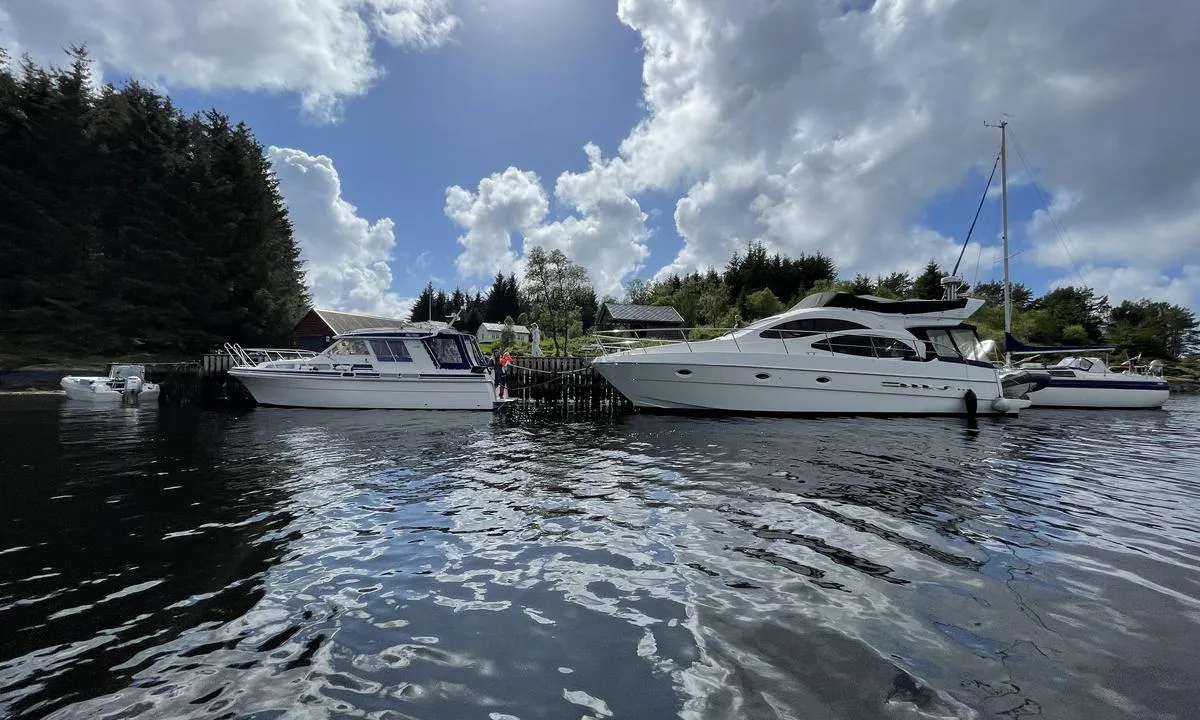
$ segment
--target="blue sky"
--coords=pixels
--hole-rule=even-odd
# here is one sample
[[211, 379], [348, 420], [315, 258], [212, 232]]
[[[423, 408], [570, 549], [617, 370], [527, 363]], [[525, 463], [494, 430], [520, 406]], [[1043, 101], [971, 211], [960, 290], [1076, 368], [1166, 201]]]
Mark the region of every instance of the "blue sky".
[[[593, 142], [608, 156], [615, 154], [622, 139], [646, 115], [642, 95], [642, 49], [639, 34], [619, 21], [612, 2], [565, 3], [511, 2], [518, 11], [507, 17], [469, 5], [461, 9], [462, 26], [453, 43], [425, 53], [383, 46], [377, 54], [388, 75], [365, 96], [347, 101], [341, 121], [330, 126], [302, 116], [298, 99], [284, 94], [182, 90], [171, 93], [184, 108], [201, 109], [213, 106], [250, 125], [262, 144], [291, 147], [334, 158], [343, 186], [343, 195], [366, 218], [390, 217], [397, 223], [393, 291], [408, 298], [419, 293], [432, 277], [450, 287], [487, 286], [486, 278], [456, 278], [454, 263], [460, 231], [443, 213], [446, 186], [472, 187], [483, 177], [511, 166], [533, 171], [549, 186], [562, 171], [586, 169], [583, 144]], [[961, 183], [932, 198], [919, 214], [910, 218], [956, 240], [965, 237], [986, 177], [970, 173]], [[652, 191], [638, 196], [651, 231], [643, 278], [671, 262], [682, 243], [672, 218], [679, 193]], [[1032, 187], [1010, 187], [1010, 223], [1027, 218], [1040, 203]], [[985, 206], [973, 238], [992, 244], [999, 236], [999, 198]], [[1036, 285], [1048, 281], [1054, 273], [1030, 267], [1017, 280]], [[962, 262], [968, 281], [975, 275], [978, 246], [973, 242]], [[979, 266], [979, 279], [1000, 278], [999, 269], [988, 262]], [[824, 249], [837, 261], [836, 247]]]
[[[516, 16], [500, 17], [499, 11], [481, 12], [478, 6], [462, 7], [462, 27], [454, 43], [423, 54], [384, 46], [377, 54], [388, 75], [365, 96], [348, 101], [339, 124], [324, 126], [302, 116], [296, 97], [238, 92], [175, 91], [172, 95], [186, 108], [216, 107], [251, 126], [262, 144], [299, 148], [335, 159], [344, 195], [367, 218], [391, 217], [398, 224], [393, 290], [403, 296], [417, 295], [432, 276], [451, 286], [488, 285], [487, 279], [457, 279], [454, 266], [460, 231], [444, 214], [445, 190], [450, 185], [474, 186], [481, 178], [512, 165], [535, 172], [549, 185], [564, 170], [587, 168], [583, 146], [590, 141], [610, 155], [641, 117], [642, 57], [639, 34], [618, 21], [611, 2], [588, 3], [515, 2]], [[673, 198], [649, 193], [642, 205], [654, 230], [648, 267], [669, 263], [680, 243], [672, 222]], [[428, 253], [429, 267], [413, 264], [422, 253]]]
[[[1187, 121], [1198, 103], [1181, 91], [1200, 59], [1197, 43], [1162, 30], [1200, 16], [1197, 3], [1167, 0], [1145, 13], [1117, 0], [1100, 0], [1085, 24], [1061, 6], [979, 5], [961, 0], [931, 6], [893, 2], [718, 3], [654, 0], [214, 0], [146, 4], [135, 14], [102, 0], [0, 1], [0, 45], [53, 62], [67, 43], [86, 42], [108, 81], [134, 76], [157, 84], [187, 110], [214, 106], [251, 126], [274, 162], [324, 305], [397, 313], [432, 277], [446, 287], [487, 286], [494, 271], [519, 268], [525, 240], [568, 250], [605, 289], [661, 270], [723, 265], [731, 249], [757, 238], [789, 254], [823, 251], [847, 274], [920, 268], [931, 256], [951, 264], [968, 227], [998, 144], [998, 131], [982, 126], [1007, 114], [1068, 239], [1053, 224], [1033, 218], [1044, 203], [1015, 152], [1009, 158], [1013, 279], [1043, 291], [1056, 284], [1087, 282], [1118, 299], [1150, 296], [1197, 307], [1200, 300], [1200, 226], [1200, 154]], [[994, 197], [984, 209], [960, 271], [968, 281], [999, 279], [999, 201]], [[448, 216], [448, 189], [461, 187], [455, 220]], [[334, 123], [312, 109], [340, 106]], [[597, 146], [591, 165], [583, 146]]]

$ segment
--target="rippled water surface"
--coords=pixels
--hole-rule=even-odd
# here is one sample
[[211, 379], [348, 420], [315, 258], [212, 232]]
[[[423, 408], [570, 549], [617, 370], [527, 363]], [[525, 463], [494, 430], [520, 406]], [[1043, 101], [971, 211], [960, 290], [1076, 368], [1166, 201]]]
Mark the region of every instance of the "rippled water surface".
[[1174, 398], [1162, 412], [1034, 412], [968, 429], [960, 419], [713, 419], [637, 416], [599, 423], [514, 423], [486, 414], [259, 410], [240, 416], [141, 409], [90, 410], [53, 397], [0, 397], [0, 715], [19, 718], [523, 718], [1196, 718], [1200, 701], [1200, 401]]

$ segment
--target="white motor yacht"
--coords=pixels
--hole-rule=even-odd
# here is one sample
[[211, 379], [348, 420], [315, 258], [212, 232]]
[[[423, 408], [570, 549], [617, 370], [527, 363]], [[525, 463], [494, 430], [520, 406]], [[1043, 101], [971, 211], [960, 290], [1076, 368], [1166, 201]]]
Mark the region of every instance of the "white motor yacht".
[[145, 380], [146, 374], [144, 364], [110, 364], [107, 376], [65, 376], [59, 383], [69, 399], [93, 402], [139, 403], [144, 402], [152, 403], [157, 400], [160, 390], [158, 385]]
[[335, 337], [331, 345], [318, 355], [255, 362], [240, 348], [230, 345], [236, 364], [228, 373], [242, 382], [260, 405], [305, 408], [491, 410], [498, 404], [490, 370], [473, 336], [451, 330], [432, 330], [417, 328], [361, 329]]
[[965, 321], [985, 303], [982, 299], [953, 297], [943, 300], [894, 300], [825, 291], [806, 297], [790, 310], [710, 340], [674, 342], [612, 352], [594, 359], [591, 366], [638, 407], [677, 410], [706, 410], [749, 413], [922, 415], [1015, 413], [1030, 404], [1017, 382], [1007, 395], [985, 345]]

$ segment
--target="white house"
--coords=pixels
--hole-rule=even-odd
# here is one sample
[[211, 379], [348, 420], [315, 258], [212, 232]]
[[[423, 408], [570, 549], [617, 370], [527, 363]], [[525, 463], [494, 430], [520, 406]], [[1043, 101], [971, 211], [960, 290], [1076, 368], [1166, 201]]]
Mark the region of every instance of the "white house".
[[[476, 338], [479, 343], [487, 343], [499, 341], [503, 332], [505, 327], [503, 323], [490, 323], [486, 322], [481, 324], [476, 334]], [[512, 330], [515, 340], [525, 342], [530, 342], [530, 332], [525, 326], [519, 325], [513, 325]]]

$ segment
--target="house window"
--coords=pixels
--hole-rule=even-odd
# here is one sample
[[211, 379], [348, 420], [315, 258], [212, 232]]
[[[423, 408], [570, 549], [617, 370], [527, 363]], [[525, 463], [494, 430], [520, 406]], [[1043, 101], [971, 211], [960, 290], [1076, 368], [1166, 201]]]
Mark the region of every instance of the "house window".
[[370, 341], [372, 349], [375, 354], [377, 359], [382, 362], [408, 362], [412, 360], [406, 345], [403, 340], [386, 340], [376, 339]]
[[851, 330], [867, 329], [866, 326], [850, 321], [833, 318], [805, 318], [782, 323], [760, 332], [760, 337], [769, 339], [792, 338], [798, 338], [818, 334]]

